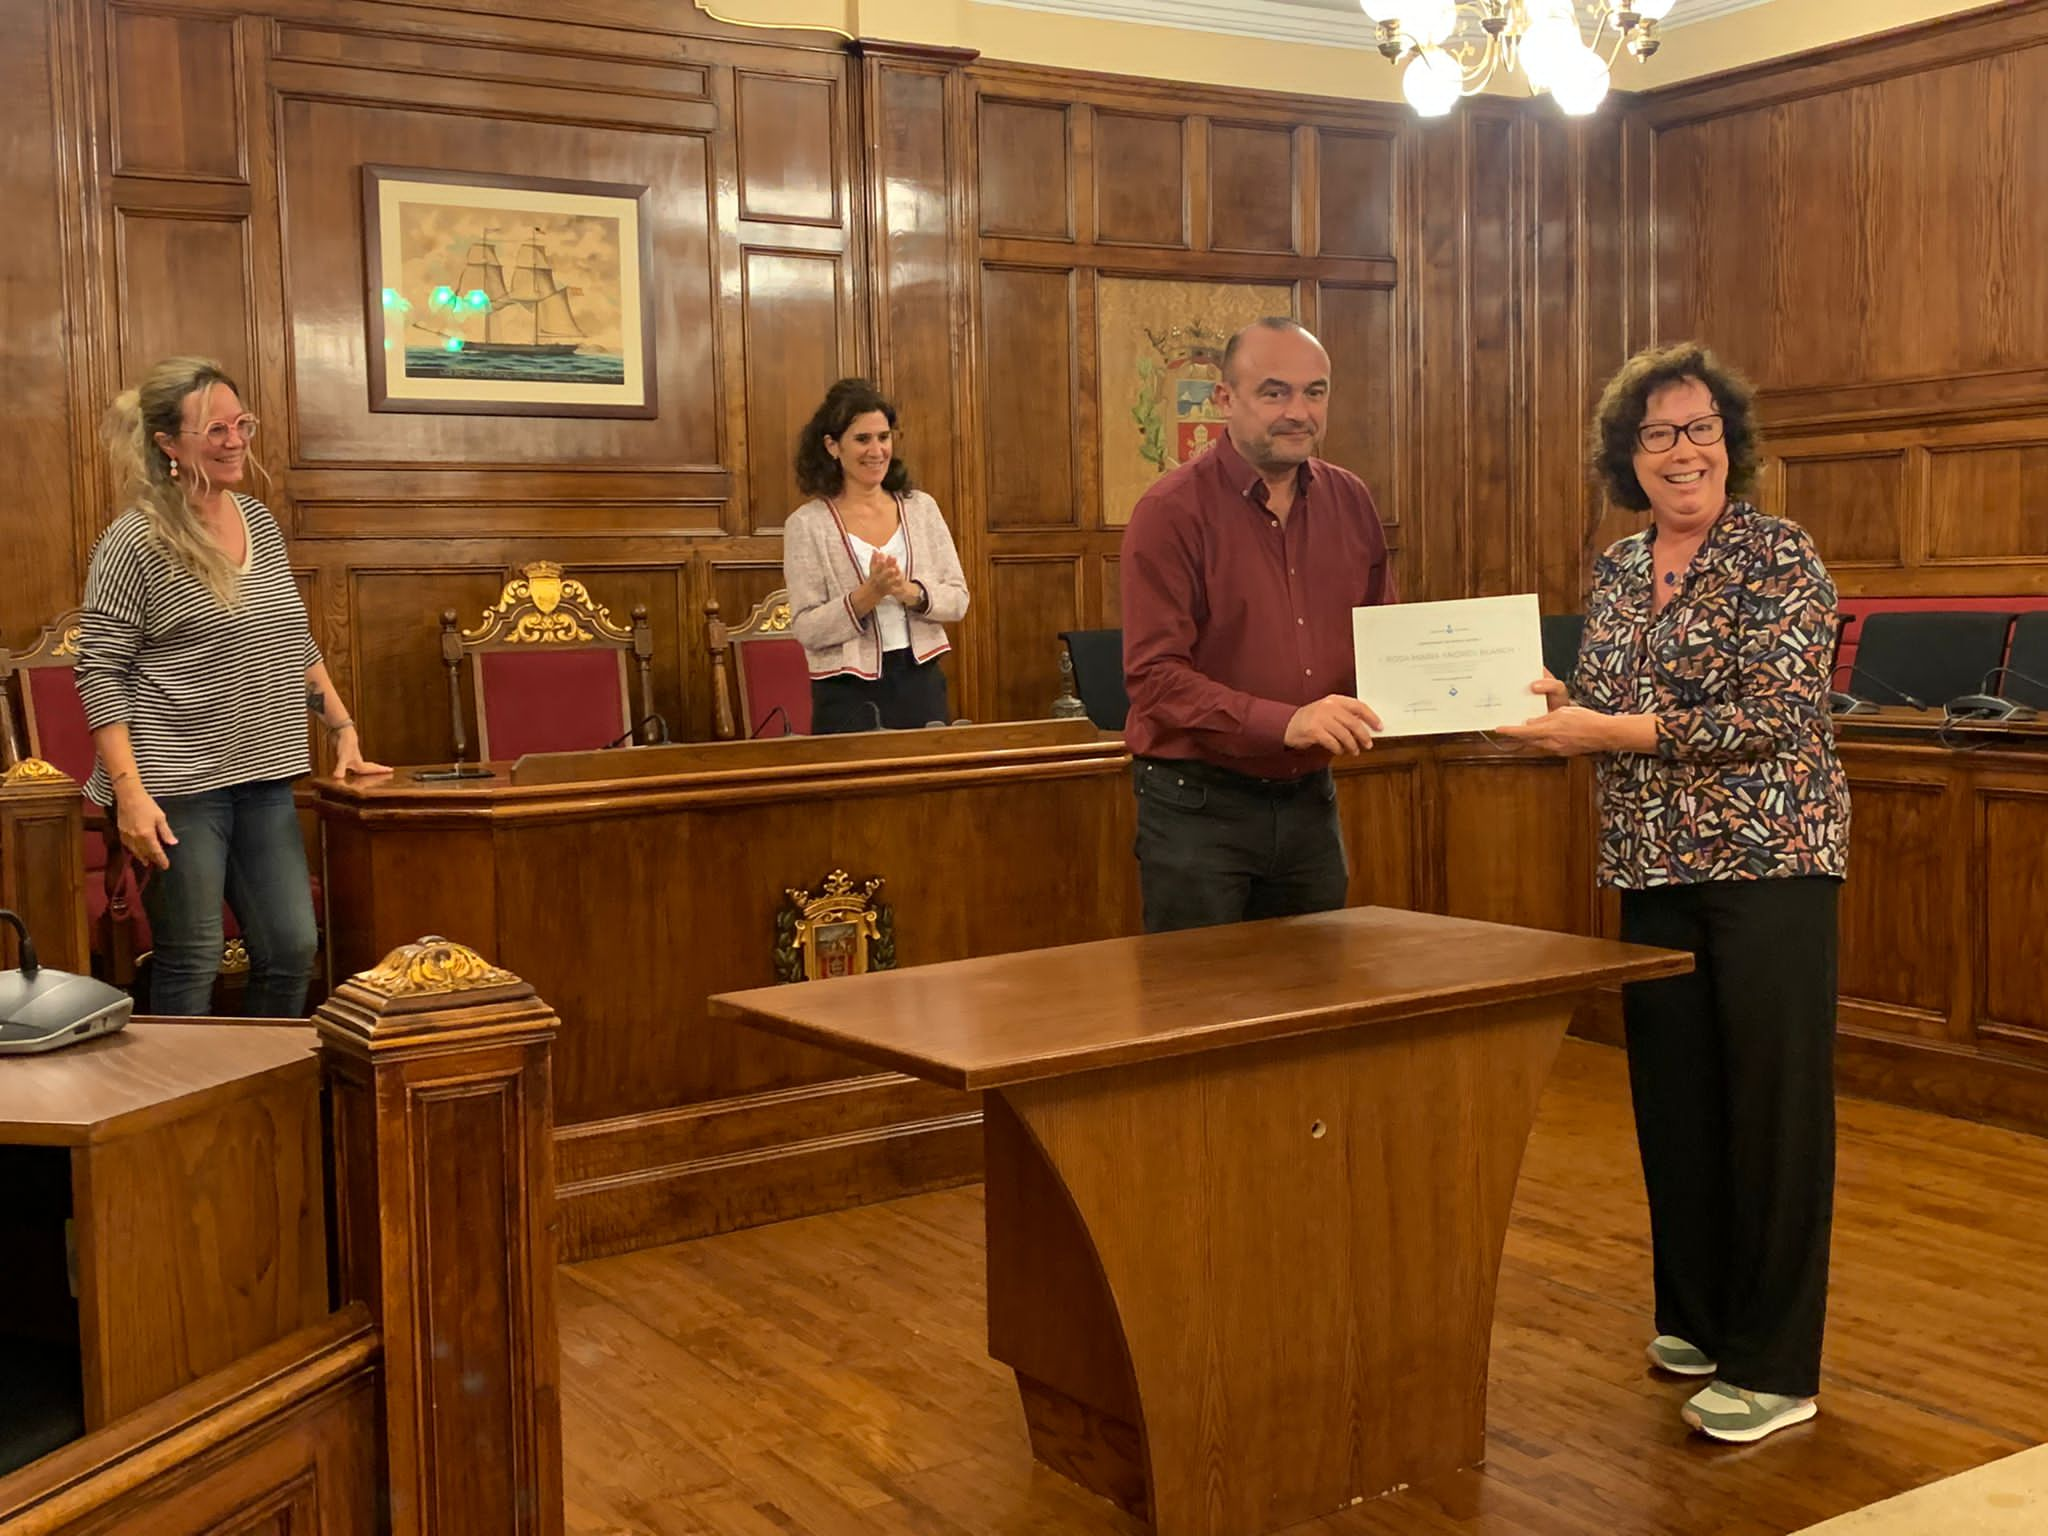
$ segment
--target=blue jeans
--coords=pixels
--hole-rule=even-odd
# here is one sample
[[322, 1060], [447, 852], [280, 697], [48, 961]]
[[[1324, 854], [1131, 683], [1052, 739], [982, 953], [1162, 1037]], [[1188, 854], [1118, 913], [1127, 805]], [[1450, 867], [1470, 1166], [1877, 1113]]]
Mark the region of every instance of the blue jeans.
[[158, 802], [178, 842], [166, 849], [171, 867], [154, 871], [143, 891], [154, 939], [149, 1012], [163, 1016], [208, 1015], [224, 946], [223, 899], [233, 909], [251, 958], [244, 1012], [255, 1017], [302, 1018], [318, 940], [303, 839], [289, 780], [253, 781], [192, 795], [166, 797]]

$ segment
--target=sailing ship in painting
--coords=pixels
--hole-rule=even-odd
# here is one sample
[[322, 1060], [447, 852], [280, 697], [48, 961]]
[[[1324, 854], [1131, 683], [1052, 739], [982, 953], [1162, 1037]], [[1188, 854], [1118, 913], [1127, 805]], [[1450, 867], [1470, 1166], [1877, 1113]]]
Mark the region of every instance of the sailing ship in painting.
[[[592, 342], [571, 301], [581, 291], [559, 281], [538, 225], [518, 246], [510, 268], [503, 259], [498, 229], [489, 227], [471, 241], [455, 282], [437, 284], [426, 297], [427, 318], [412, 318], [411, 330], [437, 339], [430, 342], [408, 339], [405, 345], [406, 373], [412, 377], [562, 384], [618, 385], [624, 381], [624, 356]], [[413, 312], [412, 303], [388, 288], [383, 296], [386, 307]]]

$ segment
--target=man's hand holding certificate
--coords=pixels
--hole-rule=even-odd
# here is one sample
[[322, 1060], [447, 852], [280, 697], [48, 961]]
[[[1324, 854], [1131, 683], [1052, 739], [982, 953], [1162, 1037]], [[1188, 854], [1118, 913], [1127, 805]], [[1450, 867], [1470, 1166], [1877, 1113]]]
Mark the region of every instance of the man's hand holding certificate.
[[1354, 608], [1353, 625], [1358, 695], [1379, 715], [1382, 735], [1398, 736], [1485, 731], [1525, 722], [1540, 704], [1531, 684], [1544, 676], [1538, 601], [1533, 593], [1512, 596]]

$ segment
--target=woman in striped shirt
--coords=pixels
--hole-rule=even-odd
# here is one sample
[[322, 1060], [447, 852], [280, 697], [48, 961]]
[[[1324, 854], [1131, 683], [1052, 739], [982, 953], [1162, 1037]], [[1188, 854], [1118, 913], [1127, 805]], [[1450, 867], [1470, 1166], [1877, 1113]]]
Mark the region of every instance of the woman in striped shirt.
[[85, 793], [98, 804], [112, 806], [124, 846], [147, 867], [144, 897], [155, 939], [149, 1011], [162, 1016], [206, 1014], [223, 949], [222, 900], [233, 908], [251, 955], [246, 1011], [255, 1016], [299, 1017], [304, 1011], [317, 937], [304, 847], [291, 782], [311, 769], [302, 709], [318, 714], [330, 736], [337, 775], [388, 772], [363, 759], [356, 732], [311, 635], [278, 525], [261, 502], [239, 493], [257, 421], [243, 409], [236, 385], [215, 362], [178, 357], [160, 363], [115, 402], [106, 426], [110, 453], [130, 507], [108, 527], [93, 555], [87, 580], [76, 677], [99, 759]]

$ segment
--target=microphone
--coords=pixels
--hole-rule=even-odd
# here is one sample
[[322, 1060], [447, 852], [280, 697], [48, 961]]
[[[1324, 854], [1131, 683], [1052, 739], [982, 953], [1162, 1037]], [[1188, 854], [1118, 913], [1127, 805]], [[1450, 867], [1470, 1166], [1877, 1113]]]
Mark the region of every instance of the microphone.
[[0, 908], [0, 919], [4, 919], [16, 932], [19, 949], [19, 969], [24, 981], [33, 981], [40, 970], [40, 964], [32, 938], [23, 919], [12, 910]]
[[[1873, 713], [1880, 707], [1876, 703], [1846, 692], [1831, 691], [1829, 698], [1829, 712], [1833, 715], [1853, 715]], [[1931, 708], [1926, 702], [1886, 679], [1877, 676], [1859, 667], [1852, 675], [1852, 682], [1859, 673], [1864, 682], [1874, 683], [1893, 695], [1907, 707], [1923, 711]]]
[[777, 704], [764, 714], [758, 725], [750, 734], [749, 740], [760, 739], [770, 723], [780, 718], [782, 725], [781, 736], [786, 737], [796, 734], [784, 706]]
[[27, 924], [13, 911], [0, 908], [0, 916], [18, 935], [20, 964], [16, 969], [0, 972], [0, 1056], [44, 1052], [124, 1028], [133, 1013], [133, 998], [96, 978], [41, 967]]
[[605, 744], [601, 750], [609, 750], [626, 745], [648, 724], [659, 726], [659, 735], [656, 744], [671, 744], [671, 738], [665, 718], [660, 713], [649, 713], [633, 723], [624, 733]]
[[2048, 684], [2011, 666], [1998, 666], [1987, 672], [1977, 693], [1958, 696], [1945, 704], [1944, 711], [1949, 720], [2004, 722], [2030, 721], [2038, 718], [2039, 712], [2034, 706], [1990, 692], [1993, 678], [2015, 677], [2048, 695]]

